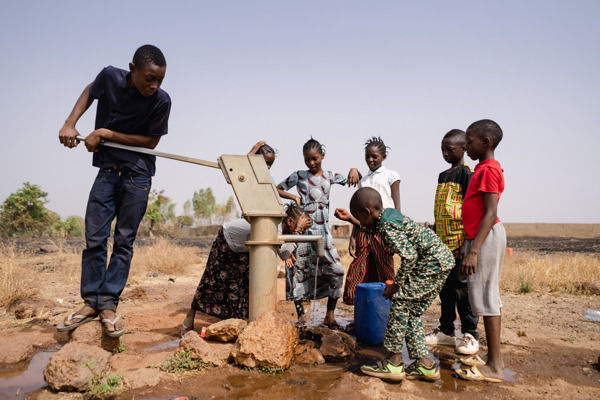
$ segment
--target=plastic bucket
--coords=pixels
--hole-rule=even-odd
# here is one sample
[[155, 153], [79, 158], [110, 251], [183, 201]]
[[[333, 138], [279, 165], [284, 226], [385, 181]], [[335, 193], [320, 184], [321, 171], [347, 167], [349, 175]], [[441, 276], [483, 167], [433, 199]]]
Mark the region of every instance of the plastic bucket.
[[391, 301], [385, 299], [382, 294], [386, 285], [380, 281], [375, 283], [368, 283], [358, 284], [356, 289], [354, 310], [355, 328], [356, 339], [374, 344], [382, 343], [384, 338]]

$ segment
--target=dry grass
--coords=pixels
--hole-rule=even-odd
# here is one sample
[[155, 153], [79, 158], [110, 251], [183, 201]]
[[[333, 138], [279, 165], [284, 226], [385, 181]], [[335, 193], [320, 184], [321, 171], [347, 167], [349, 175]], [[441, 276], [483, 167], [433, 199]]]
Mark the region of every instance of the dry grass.
[[131, 270], [132, 274], [146, 273], [151, 272], [168, 274], [166, 275], [180, 274], [184, 273], [189, 267], [200, 262], [200, 259], [197, 250], [193, 248], [175, 245], [168, 238], [161, 238], [156, 243], [151, 246], [137, 247], [132, 261]]
[[519, 292], [533, 291], [538, 292], [563, 292], [576, 294], [586, 290], [582, 288], [582, 283], [600, 286], [600, 258], [596, 255], [574, 254], [560, 254], [538, 255], [534, 253], [522, 255], [517, 255], [505, 258], [501, 279], [501, 289]]
[[0, 308], [5, 309], [18, 300], [34, 296], [38, 293], [35, 276], [28, 268], [28, 255], [22, 252], [18, 251], [15, 245], [10, 243], [0, 243]]
[[[586, 294], [585, 283], [600, 287], [600, 259], [598, 255], [573, 254], [551, 254], [543, 255], [533, 252], [512, 255], [511, 257], [505, 257], [500, 284], [501, 289], [519, 293], [534, 292], [549, 292], [579, 294]], [[335, 242], [343, 267], [346, 272], [353, 259], [347, 252], [348, 239], [335, 238]], [[395, 270], [400, 267], [400, 258], [394, 254]]]

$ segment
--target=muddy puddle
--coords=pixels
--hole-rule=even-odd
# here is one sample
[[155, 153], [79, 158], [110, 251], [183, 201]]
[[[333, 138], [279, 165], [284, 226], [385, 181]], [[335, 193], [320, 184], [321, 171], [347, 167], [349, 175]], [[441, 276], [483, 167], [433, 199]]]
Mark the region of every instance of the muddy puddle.
[[[344, 372], [361, 375], [360, 366], [366, 363], [371, 363], [384, 358], [388, 352], [381, 346], [359, 341], [356, 346], [357, 356], [351, 361], [340, 363], [329, 363], [318, 366], [303, 366], [294, 364], [290, 370], [274, 374], [245, 370], [231, 365], [221, 369], [187, 377], [183, 377], [178, 388], [159, 385], [141, 393], [136, 391], [135, 398], [148, 400], [159, 399], [173, 399], [179, 396], [187, 397], [191, 399], [212, 397], [237, 399], [258, 397], [285, 398], [326, 398], [334, 383]], [[35, 354], [26, 369], [8, 374], [0, 374], [0, 398], [26, 399], [29, 394], [46, 386], [43, 377], [43, 369], [57, 348]], [[480, 390], [477, 383], [469, 382], [460, 379], [452, 372], [460, 366], [458, 358], [451, 347], [437, 346], [432, 349], [433, 359], [441, 365], [441, 380], [428, 384], [433, 392], [447, 393]], [[326, 300], [304, 304], [307, 318], [306, 323], [309, 327], [322, 325], [326, 311]], [[351, 334], [354, 317], [352, 308], [339, 307], [336, 311], [336, 320], [342, 329]], [[140, 349], [145, 352], [170, 350], [178, 347], [180, 339], [178, 338]], [[424, 317], [423, 323], [427, 332], [438, 325], [437, 319]], [[505, 381], [516, 382], [515, 372], [505, 369]], [[411, 361], [404, 347], [403, 362], [408, 365]], [[118, 396], [118, 398], [128, 398], [128, 392]]]
[[43, 377], [43, 371], [52, 355], [59, 349], [57, 348], [50, 350], [39, 352], [34, 355], [25, 369], [6, 374], [0, 374], [0, 399], [26, 399], [28, 394], [47, 385]]
[[146, 351], [155, 351], [166, 350], [174, 348], [179, 346], [180, 339], [178, 338], [173, 340], [161, 343], [151, 347], [144, 348], [141, 350]]

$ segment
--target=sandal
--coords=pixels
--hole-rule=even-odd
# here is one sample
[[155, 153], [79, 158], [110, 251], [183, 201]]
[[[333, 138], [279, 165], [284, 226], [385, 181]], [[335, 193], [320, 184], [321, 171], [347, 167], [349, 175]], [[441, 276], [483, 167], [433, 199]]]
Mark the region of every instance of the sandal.
[[[110, 331], [108, 330], [106, 325], [104, 325], [104, 330], [107, 336], [114, 338], [116, 338], [121, 337], [125, 330], [125, 328], [123, 328], [119, 330]], [[122, 318], [121, 317], [117, 315], [112, 321], [108, 318], [104, 318], [100, 321], [104, 324], [109, 323], [114, 327], [117, 321], [118, 321]]]
[[189, 327], [184, 324], [182, 324], [182, 329], [180, 337], [183, 338], [184, 335], [189, 332], [193, 330], [194, 330], [194, 325], [189, 326]]
[[455, 370], [456, 375], [460, 378], [469, 381], [475, 381], [480, 382], [482, 381], [496, 383], [502, 383], [503, 381], [502, 379], [487, 377], [482, 374], [478, 369], [476, 365], [472, 367], [464, 370], [460, 369]]
[[373, 365], [365, 365], [361, 366], [361, 370], [364, 374], [384, 379], [388, 379], [398, 381], [402, 381], [405, 377], [404, 366], [402, 362], [397, 366], [392, 364], [389, 359], [385, 359], [382, 361], [378, 361]]
[[459, 358], [459, 361], [464, 365], [472, 367], [485, 364], [485, 361], [477, 354], [476, 354], [472, 356]]
[[57, 326], [57, 331], [62, 332], [66, 331], [70, 331], [96, 318], [99, 315], [96, 313], [93, 315], [84, 315], [72, 313], [67, 317], [66, 321], [70, 321], [74, 319], [78, 319], [80, 320], [72, 324], [67, 325], [63, 322]]
[[425, 380], [434, 381], [440, 379], [440, 372], [438, 364], [434, 361], [430, 367], [426, 367], [420, 360], [416, 360], [406, 368], [405, 372], [406, 374], [406, 378], [410, 380], [415, 379], [421, 379]]

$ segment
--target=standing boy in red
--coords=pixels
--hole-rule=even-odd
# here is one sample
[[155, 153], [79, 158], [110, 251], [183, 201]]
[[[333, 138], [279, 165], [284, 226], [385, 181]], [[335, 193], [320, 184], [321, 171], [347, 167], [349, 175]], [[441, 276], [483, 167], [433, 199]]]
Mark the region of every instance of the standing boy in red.
[[499, 293], [499, 280], [506, 247], [506, 234], [503, 226], [497, 216], [497, 206], [505, 185], [503, 171], [498, 161], [494, 159], [494, 152], [503, 137], [502, 131], [498, 124], [490, 120], [480, 120], [470, 125], [466, 132], [466, 150], [469, 158], [480, 161], [476, 166], [462, 205], [462, 219], [467, 239], [461, 248], [463, 274], [468, 275], [468, 293], [473, 315], [483, 317], [488, 349], [487, 361], [478, 367], [476, 362], [466, 362], [473, 367], [465, 370], [458, 369], [456, 372], [460, 378], [475, 381], [502, 382], [504, 377], [504, 367], [500, 349], [501, 315], [502, 304]]

